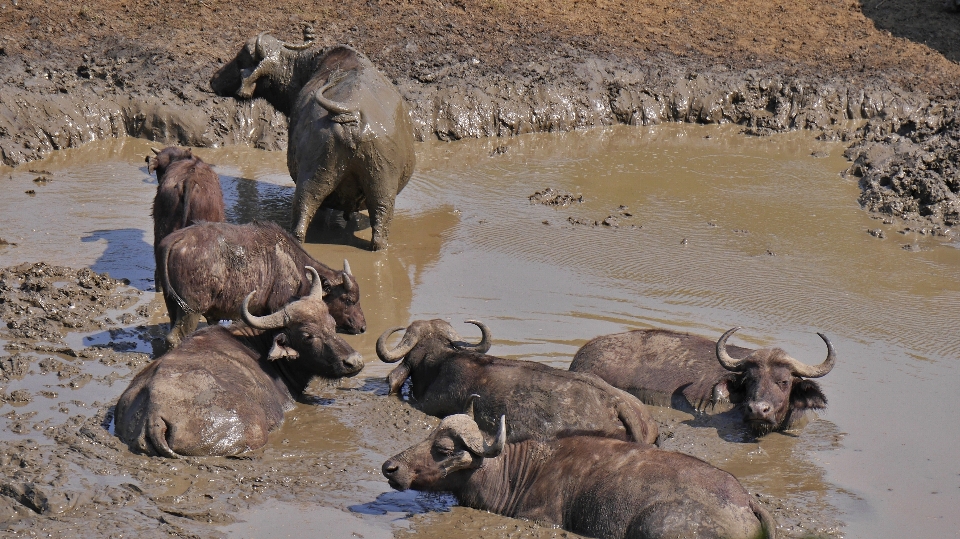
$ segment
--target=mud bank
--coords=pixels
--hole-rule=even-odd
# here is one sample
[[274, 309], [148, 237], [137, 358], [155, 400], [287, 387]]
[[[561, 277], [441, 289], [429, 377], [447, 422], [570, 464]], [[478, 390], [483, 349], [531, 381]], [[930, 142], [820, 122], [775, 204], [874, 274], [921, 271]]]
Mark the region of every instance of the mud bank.
[[[26, 1], [0, 5], [4, 34], [0, 36], [0, 161], [17, 166], [56, 150], [107, 137], [136, 136], [167, 144], [212, 147], [246, 143], [262, 149], [283, 150], [286, 146], [286, 119], [262, 101], [244, 102], [214, 97], [207, 83], [215, 70], [232, 57], [246, 39], [264, 30], [293, 42], [304, 22], [316, 26], [320, 44], [350, 43], [365, 53], [395, 81], [411, 105], [418, 138], [447, 140], [569, 130], [615, 124], [651, 125], [666, 122], [734, 123], [757, 136], [801, 128], [850, 144], [851, 174], [861, 178], [861, 204], [868, 210], [908, 223], [903, 227], [950, 235], [960, 216], [952, 162], [957, 161], [954, 127], [958, 123], [956, 55], [948, 35], [956, 16], [934, 1], [915, 6], [865, 6], [858, 2], [796, 2], [784, 7], [745, 0], [729, 6], [680, 6], [658, 1], [640, 6], [609, 0], [602, 10], [532, 3], [509, 16], [500, 3], [471, 1], [344, 3], [336, 15], [326, 8], [280, 2], [250, 15], [238, 7], [216, 3], [106, 2], [95, 8], [57, 1], [41, 3]], [[214, 29], [211, 19], [235, 23]]]

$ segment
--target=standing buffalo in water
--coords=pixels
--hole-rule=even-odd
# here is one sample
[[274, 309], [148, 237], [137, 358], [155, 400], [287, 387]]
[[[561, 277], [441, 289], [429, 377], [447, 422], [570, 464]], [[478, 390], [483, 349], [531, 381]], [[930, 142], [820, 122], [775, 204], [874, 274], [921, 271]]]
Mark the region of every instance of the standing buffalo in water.
[[275, 311], [296, 297], [306, 294], [313, 285], [302, 268], [315, 267], [326, 290], [324, 298], [340, 332], [355, 334], [363, 333], [366, 328], [365, 318], [359, 304], [359, 288], [345, 259], [343, 271], [336, 271], [313, 259], [291, 235], [272, 222], [242, 224], [202, 223], [174, 232], [159, 244], [157, 273], [172, 325], [167, 337], [168, 344], [175, 346], [197, 327], [201, 314], [211, 323], [225, 319], [239, 319], [243, 295], [249, 290], [258, 290], [250, 304], [251, 313], [262, 314]]
[[327, 48], [312, 47], [311, 36], [305, 31], [305, 44], [292, 46], [264, 33], [248, 41], [233, 60], [221, 68], [210, 81], [213, 91], [222, 96], [234, 95], [241, 98], [262, 97], [289, 118], [287, 167], [296, 185], [292, 211], [292, 232], [301, 243], [312, 219], [320, 206], [351, 213], [368, 208], [372, 231], [371, 249], [379, 250], [387, 247], [389, 226], [394, 210], [395, 198], [408, 182], [414, 169], [413, 128], [404, 100], [394, 85], [361, 53], [348, 46], [340, 45]]
[[264, 445], [268, 434], [282, 423], [285, 411], [289, 410], [311, 380], [316, 377], [336, 378], [355, 375], [363, 369], [362, 357], [335, 333], [335, 325], [323, 300], [319, 277], [315, 275], [313, 288], [308, 296], [285, 305], [280, 311], [263, 317], [252, 316], [247, 308], [254, 291], [247, 296], [241, 312], [246, 325], [235, 324], [229, 328], [217, 325], [204, 328], [185, 339], [181, 346], [159, 358], [136, 375], [117, 403], [115, 414], [117, 436], [131, 447], [149, 454], [169, 457], [207, 455], [234, 455]]
[[[154, 248], [156, 256], [163, 238], [175, 231], [203, 221], [214, 222], [225, 222], [225, 210], [223, 196], [218, 176], [209, 165], [193, 155], [190, 149], [175, 147], [168, 147], [162, 150], [152, 149], [155, 155], [147, 158], [148, 172], [157, 172], [157, 192], [153, 201], [152, 215], [154, 222]], [[155, 281], [159, 291], [160, 281]]]
[[593, 373], [613, 385], [635, 395], [648, 404], [672, 406], [679, 409], [703, 411], [715, 411], [718, 405], [736, 404], [741, 406], [744, 419], [759, 437], [773, 431], [802, 427], [808, 421], [807, 412], [826, 408], [827, 400], [817, 383], [807, 379], [822, 377], [831, 371], [835, 363], [835, 350], [826, 336], [818, 333], [827, 346], [827, 359], [818, 366], [807, 365], [791, 357], [780, 348], [755, 350], [730, 346], [731, 352], [744, 359], [734, 359], [728, 354], [727, 339], [738, 327], [725, 332], [716, 343], [704, 337], [663, 330], [639, 330], [598, 337], [590, 341], [577, 352], [570, 367], [571, 371]]
[[[378, 340], [376, 348], [380, 360], [390, 363], [404, 361], [387, 376], [391, 394], [398, 394], [406, 379], [411, 378], [411, 400], [416, 407], [430, 415], [441, 417], [461, 412], [471, 394], [481, 396], [477, 409], [477, 420], [483, 429], [494, 430], [501, 415], [524, 410], [511, 425], [509, 441], [518, 441], [529, 438], [551, 438], [562, 432], [589, 432], [648, 443], [656, 442], [658, 430], [643, 403], [632, 396], [609, 385], [595, 376], [561, 370], [535, 362], [505, 359], [487, 355], [491, 342], [489, 330], [479, 321], [467, 321], [480, 327], [483, 336], [478, 344], [465, 343], [448, 322], [437, 319], [429, 321], [415, 321], [407, 328], [399, 327], [388, 330]], [[393, 333], [403, 329], [407, 330], [394, 350], [387, 350], [386, 341]]]
[[[490, 442], [470, 413], [446, 417], [428, 438], [385, 462], [381, 471], [395, 490], [451, 491], [462, 505], [511, 517], [550, 523], [585, 536], [605, 539], [744, 538], [775, 537], [776, 521], [732, 475], [694, 457], [645, 445], [592, 436], [568, 436], [546, 441], [530, 440], [518, 443], [507, 443], [505, 419], [501, 417], [498, 435]], [[525, 413], [522, 406], [514, 411]]]

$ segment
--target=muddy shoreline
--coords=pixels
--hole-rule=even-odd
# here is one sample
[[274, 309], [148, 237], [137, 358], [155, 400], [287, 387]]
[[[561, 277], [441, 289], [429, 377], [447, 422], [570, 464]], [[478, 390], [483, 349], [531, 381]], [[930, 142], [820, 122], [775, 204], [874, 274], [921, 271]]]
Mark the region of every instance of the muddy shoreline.
[[[534, 8], [509, 22], [494, 8], [469, 2], [405, 4], [379, 3], [377, 8], [346, 3], [339, 23], [323, 12], [298, 11], [280, 2], [272, 11], [216, 33], [200, 19], [184, 21], [170, 5], [139, 2], [109, 2], [94, 10], [59, 2], [36, 4], [25, 0], [0, 7], [0, 19], [7, 30], [0, 37], [0, 162], [16, 167], [57, 150], [108, 137], [135, 136], [166, 144], [206, 147], [243, 143], [270, 150], [286, 149], [286, 119], [261, 100], [246, 102], [214, 96], [209, 87], [210, 76], [251, 36], [264, 29], [295, 43], [300, 25], [315, 24], [321, 45], [347, 41], [368, 54], [395, 82], [409, 102], [418, 139], [451, 140], [573, 130], [615, 124], [652, 125], [667, 122], [734, 123], [753, 136], [807, 128], [825, 139], [846, 141], [851, 165], [846, 174], [860, 179], [862, 207], [909, 230], [953, 237], [960, 218], [956, 173], [958, 124], [957, 89], [960, 72], [947, 42], [890, 34], [905, 20], [949, 28], [953, 14], [931, 4], [918, 15], [900, 6], [893, 12], [855, 2], [794, 5], [835, 21], [837, 35], [811, 48], [822, 27], [806, 19], [797, 30], [776, 16], [746, 3], [742, 12], [699, 12], [698, 17], [719, 17], [713, 26], [662, 7], [622, 8], [621, 16], [644, 22], [628, 40], [613, 27], [619, 2], [610, 3], [609, 13], [541, 12], [547, 31], [537, 32]], [[179, 8], [194, 16], [230, 17], [237, 8], [201, 4]], [[155, 19], [144, 35], [136, 25], [142, 18]], [[685, 43], [683, 30], [706, 41]], [[752, 42], [729, 36], [748, 29]], [[411, 23], [411, 9], [430, 16]]]

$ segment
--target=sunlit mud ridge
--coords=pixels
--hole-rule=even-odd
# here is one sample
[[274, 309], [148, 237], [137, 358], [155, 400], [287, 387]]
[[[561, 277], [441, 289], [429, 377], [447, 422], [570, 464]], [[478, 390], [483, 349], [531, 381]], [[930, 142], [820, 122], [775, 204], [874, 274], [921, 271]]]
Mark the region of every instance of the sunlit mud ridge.
[[[561, 131], [615, 124], [652, 125], [668, 122], [733, 123], [744, 126], [747, 134], [763, 135], [797, 129], [812, 129], [824, 138], [851, 142], [850, 158], [857, 161], [848, 172], [862, 178], [864, 208], [906, 220], [919, 220], [937, 234], [960, 222], [959, 186], [945, 167], [957, 149], [940, 131], [956, 123], [957, 110], [878, 78], [870, 80], [821, 79], [809, 74], [787, 75], [790, 70], [778, 65], [738, 72], [662, 55], [654, 61], [611, 61], [575, 51], [554, 57], [551, 62], [531, 62], [506, 73], [492, 73], [477, 62], [451, 62], [394, 77], [410, 106], [417, 138], [447, 140]], [[205, 66], [192, 75], [178, 74], [190, 82], [174, 92], [157, 90], [143, 70], [154, 67], [155, 59], [131, 57], [103, 67], [90, 59], [75, 69], [47, 70], [37, 77], [35, 67], [12, 71], [21, 84], [6, 86], [0, 95], [0, 158], [5, 165], [18, 165], [54, 151], [102, 138], [130, 135], [168, 144], [203, 147], [242, 144], [273, 150], [286, 149], [286, 119], [261, 99], [248, 102], [216, 97], [209, 91], [209, 73], [219, 65]]]

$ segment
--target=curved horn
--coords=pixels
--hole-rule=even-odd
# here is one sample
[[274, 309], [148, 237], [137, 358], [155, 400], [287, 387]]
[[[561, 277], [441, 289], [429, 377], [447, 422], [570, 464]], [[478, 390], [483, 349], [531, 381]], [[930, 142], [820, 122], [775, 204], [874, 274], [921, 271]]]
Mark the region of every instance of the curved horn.
[[458, 342], [455, 347], [462, 350], [474, 351], [480, 353], [486, 353], [492, 345], [492, 336], [490, 330], [483, 323], [476, 320], [466, 320], [465, 323], [473, 324], [480, 328], [482, 335], [480, 342], [476, 344], [471, 344], [464, 342], [460, 336], [454, 330], [454, 334]]
[[494, 440], [492, 445], [487, 445], [485, 441], [482, 456], [489, 458], [495, 457], [500, 455], [504, 449], [507, 437], [506, 432], [505, 415], [502, 415], [500, 419], [500, 426], [497, 435]]
[[806, 378], [816, 378], [821, 377], [829, 373], [833, 368], [835, 364], [836, 358], [835, 350], [832, 344], [824, 334], [818, 332], [817, 334], [825, 342], [828, 352], [827, 357], [822, 364], [815, 366], [805, 364], [791, 357], [788, 357], [788, 363], [794, 375]]
[[[408, 328], [402, 326], [389, 329], [382, 334], [378, 339], [376, 345], [376, 352], [381, 361], [388, 363], [393, 363], [403, 358], [416, 344], [417, 340], [415, 338], [413, 342], [401, 348], [399, 345], [391, 351], [387, 351], [386, 343], [387, 339], [394, 333]], [[401, 342], [408, 336], [405, 334]]]
[[263, 52], [262, 39], [268, 32], [261, 32], [257, 37], [255, 45], [255, 53], [257, 57], [256, 59], [257, 61], [261, 60], [267, 56]]
[[351, 269], [349, 263], [347, 259], [344, 259], [343, 268], [344, 273], [349, 274], [347, 275], [352, 275]]
[[740, 327], [734, 327], [723, 334], [717, 342], [716, 345], [716, 352], [717, 358], [721, 365], [726, 369], [735, 372], [739, 372], [742, 368], [743, 361], [731, 358], [726, 351], [725, 346], [728, 337], [738, 330], [743, 329]]
[[479, 398], [479, 394], [472, 394], [468, 396], [467, 402], [464, 408], [464, 414], [469, 416], [471, 419], [475, 419], [474, 406], [474, 401]]
[[285, 308], [272, 314], [261, 317], [253, 315], [249, 312], [249, 303], [256, 291], [254, 291], [247, 295], [243, 302], [241, 313], [243, 321], [250, 326], [256, 329], [268, 330], [280, 328], [285, 326], [289, 320]]
[[305, 269], [312, 275], [312, 285], [308, 297], [313, 298], [322, 298], [324, 294], [321, 278], [315, 268], [311, 266], [305, 266]]
[[333, 113], [340, 115], [352, 115], [356, 112], [344, 105], [328, 99], [323, 96], [324, 92], [331, 87], [336, 84], [342, 79], [344, 75], [339, 73], [334, 73], [326, 83], [314, 93], [316, 100], [322, 107]]
[[150, 147], [151, 151], [158, 156], [161, 151], [160, 149], [154, 147]]
[[281, 42], [284, 47], [289, 50], [298, 51], [304, 50], [314, 45], [311, 41], [306, 41], [301, 44], [296, 45], [287, 43], [285, 42]]

